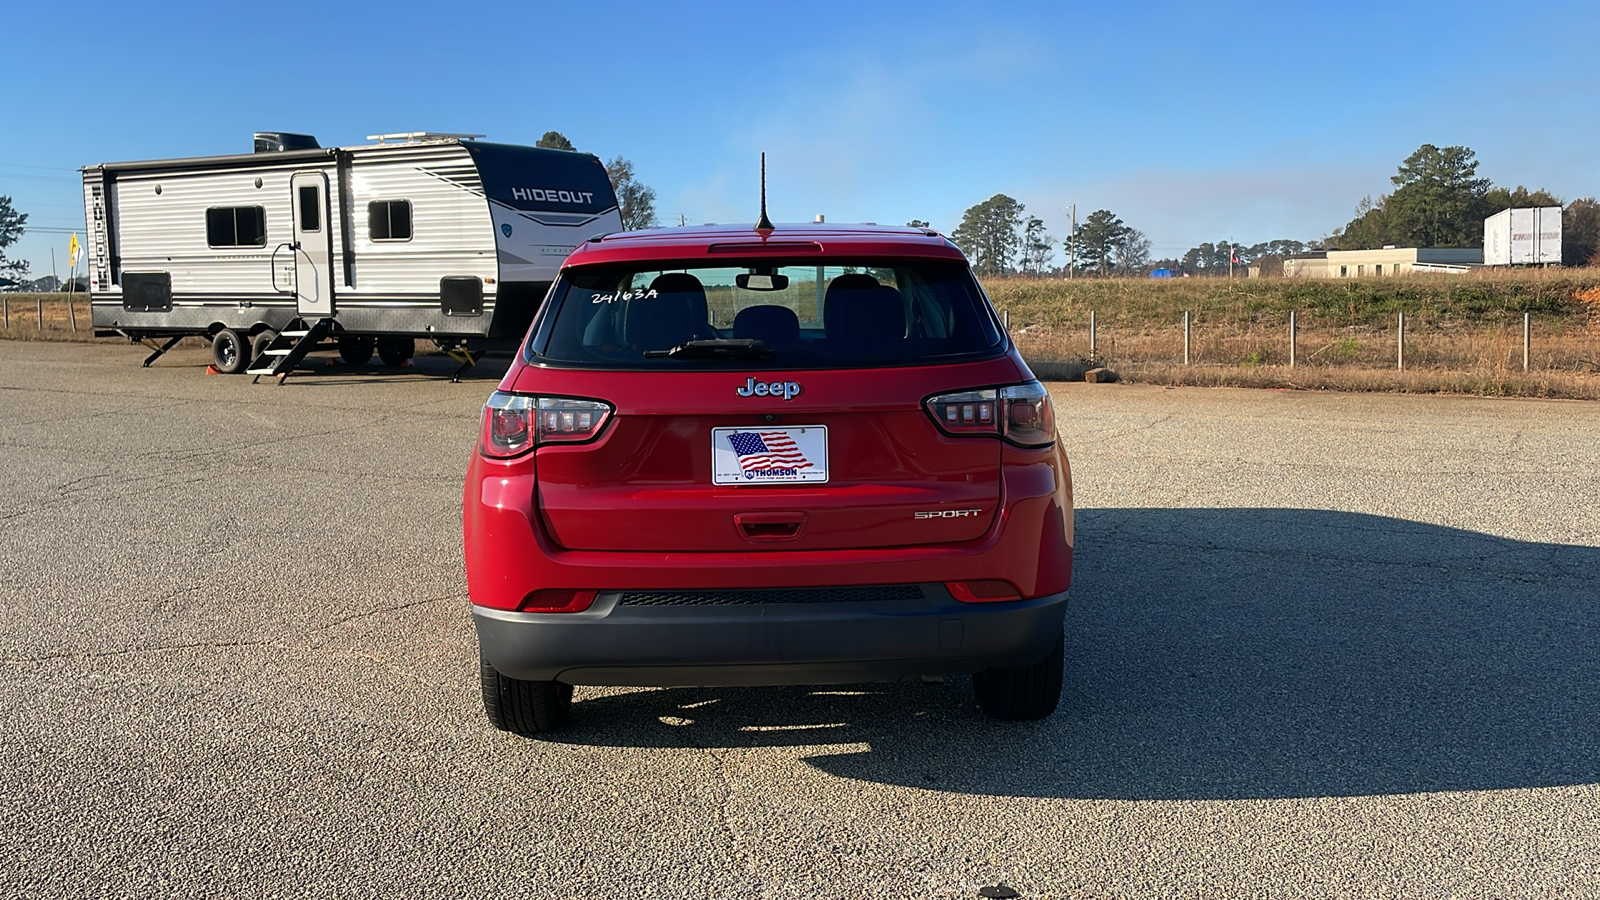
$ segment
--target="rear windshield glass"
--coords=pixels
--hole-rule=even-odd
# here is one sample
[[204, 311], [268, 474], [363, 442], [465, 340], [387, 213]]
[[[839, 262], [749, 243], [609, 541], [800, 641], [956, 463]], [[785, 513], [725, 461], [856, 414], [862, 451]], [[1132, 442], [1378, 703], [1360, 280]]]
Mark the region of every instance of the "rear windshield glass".
[[[960, 262], [922, 261], [816, 266], [777, 261], [730, 266], [662, 268], [660, 263], [578, 269], [567, 272], [558, 283], [528, 349], [547, 362], [595, 367], [668, 369], [714, 367], [733, 357], [741, 367], [802, 368], [910, 365], [999, 352], [1003, 340], [987, 302], [966, 266]], [[736, 344], [728, 357], [715, 353], [717, 341]]]

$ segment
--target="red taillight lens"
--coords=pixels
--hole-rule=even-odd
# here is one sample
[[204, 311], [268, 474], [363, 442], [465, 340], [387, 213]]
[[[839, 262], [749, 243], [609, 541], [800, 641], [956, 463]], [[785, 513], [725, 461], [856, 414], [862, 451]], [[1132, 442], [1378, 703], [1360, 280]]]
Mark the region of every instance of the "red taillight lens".
[[1022, 446], [1035, 447], [1047, 446], [1055, 441], [1056, 435], [1050, 396], [1040, 383], [1033, 381], [1000, 389], [1000, 395], [1005, 413], [1005, 437], [1012, 442]]
[[580, 442], [592, 439], [600, 433], [612, 410], [609, 405], [600, 401], [530, 396], [497, 391], [490, 396], [483, 409], [480, 437], [480, 452], [491, 458], [509, 458], [521, 455], [539, 444]]
[[1026, 383], [999, 388], [949, 393], [929, 398], [926, 402], [927, 410], [942, 431], [955, 436], [982, 435], [1002, 437], [1021, 446], [1032, 447], [1049, 445], [1056, 438], [1049, 393], [1035, 380]]
[[1001, 602], [1021, 599], [1020, 594], [1011, 583], [1001, 580], [979, 580], [962, 582], [946, 582], [946, 587], [953, 598], [961, 602], [970, 603]]
[[497, 391], [490, 396], [483, 409], [480, 437], [480, 452], [486, 456], [496, 458], [510, 458], [521, 454], [532, 448], [535, 442], [533, 417], [536, 398]]
[[589, 609], [597, 596], [597, 590], [551, 589], [543, 589], [528, 593], [517, 607], [517, 611], [534, 612], [561, 613], [580, 612]]

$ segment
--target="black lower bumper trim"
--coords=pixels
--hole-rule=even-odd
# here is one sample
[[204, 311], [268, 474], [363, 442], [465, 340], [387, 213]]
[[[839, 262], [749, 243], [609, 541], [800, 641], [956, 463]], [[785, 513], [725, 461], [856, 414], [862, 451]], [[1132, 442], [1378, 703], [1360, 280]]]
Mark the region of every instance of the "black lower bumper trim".
[[484, 658], [500, 673], [517, 679], [586, 685], [705, 686], [842, 683], [898, 680], [909, 676], [974, 672], [1033, 664], [1051, 652], [1062, 630], [1066, 593], [1028, 600], [978, 604], [959, 603], [940, 584], [927, 584], [921, 598], [870, 602], [737, 604], [678, 606], [623, 606], [620, 592], [602, 593], [590, 609], [581, 613], [514, 613], [475, 607], [474, 618]]

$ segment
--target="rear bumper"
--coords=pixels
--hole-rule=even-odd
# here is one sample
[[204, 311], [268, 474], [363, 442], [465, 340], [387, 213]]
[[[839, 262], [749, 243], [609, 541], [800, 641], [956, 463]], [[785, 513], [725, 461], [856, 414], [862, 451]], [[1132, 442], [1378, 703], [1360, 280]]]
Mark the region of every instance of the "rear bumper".
[[1005, 579], [1024, 597], [1046, 597], [1070, 588], [1073, 538], [1070, 469], [1058, 446], [1042, 452], [1007, 448], [1002, 474], [1002, 506], [988, 533], [973, 541], [894, 547], [824, 550], [751, 549], [735, 552], [598, 551], [568, 550], [557, 545], [544, 530], [538, 510], [533, 455], [507, 461], [491, 461], [474, 452], [465, 482], [463, 516], [465, 563], [470, 596], [477, 608], [515, 610], [529, 592], [542, 589], [750, 589], [777, 586], [792, 588]]
[[968, 673], [1033, 664], [1048, 655], [1060, 635], [1066, 604], [1066, 592], [1025, 600], [986, 604], [961, 603], [951, 598], [941, 583], [924, 584], [922, 599], [842, 603], [645, 607], [620, 604], [621, 592], [602, 593], [590, 609], [581, 613], [517, 613], [474, 606], [474, 619], [483, 656], [500, 673], [514, 678], [584, 685], [681, 686], [815, 684], [885, 681], [926, 674]]

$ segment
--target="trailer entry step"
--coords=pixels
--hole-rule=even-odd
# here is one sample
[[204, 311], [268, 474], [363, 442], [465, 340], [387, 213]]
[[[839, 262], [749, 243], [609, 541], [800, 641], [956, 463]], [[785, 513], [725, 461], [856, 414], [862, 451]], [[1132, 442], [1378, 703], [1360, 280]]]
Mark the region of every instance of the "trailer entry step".
[[296, 319], [291, 325], [299, 325], [300, 328], [280, 332], [269, 345], [261, 350], [245, 373], [255, 376], [252, 383], [256, 383], [262, 375], [276, 376], [280, 385], [306, 355], [318, 346], [331, 330], [332, 318], [322, 318], [307, 327], [304, 320]]

